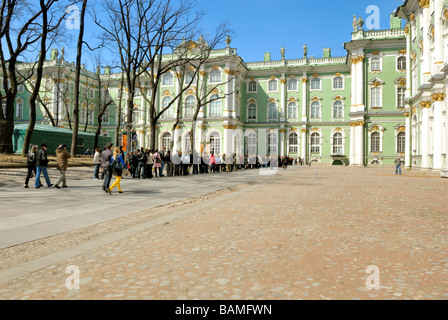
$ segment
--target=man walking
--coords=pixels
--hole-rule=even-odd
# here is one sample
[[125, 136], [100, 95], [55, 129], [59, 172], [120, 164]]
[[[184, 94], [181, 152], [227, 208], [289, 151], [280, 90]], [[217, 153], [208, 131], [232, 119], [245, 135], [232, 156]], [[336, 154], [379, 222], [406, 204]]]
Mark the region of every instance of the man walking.
[[66, 173], [68, 166], [68, 159], [72, 158], [71, 157], [71, 155], [67, 150], [67, 145], [63, 144], [58, 147], [56, 151], [57, 157], [57, 162], [58, 170], [60, 171], [60, 175], [59, 178], [54, 186], [56, 187], [54, 188], [60, 189], [60, 188], [59, 184], [62, 183], [62, 188], [67, 188], [66, 179]]
[[163, 149], [159, 151], [159, 155], [161, 156], [161, 167], [160, 176], [163, 177], [164, 177], [163, 173], [166, 161], [165, 162], [166, 158], [165, 160], [166, 154], [166, 148], [161, 148]]
[[113, 144], [109, 142], [109, 143], [106, 144], [106, 148], [105, 149], [101, 154], [101, 167], [102, 167], [105, 174], [104, 182], [102, 187], [104, 192], [105, 191], [109, 189], [112, 176], [111, 167], [111, 158], [113, 154]]
[[396, 159], [395, 158], [395, 163], [394, 161], [396, 168], [396, 176], [399, 173], [401, 176], [401, 161], [402, 163], [400, 156]]
[[42, 144], [40, 149], [36, 152], [36, 163], [37, 171], [35, 181], [35, 187], [36, 189], [40, 188], [40, 175], [43, 173], [45, 179], [48, 187], [52, 187], [53, 185], [50, 180], [47, 169], [48, 164], [49, 160], [48, 161], [46, 150], [47, 150], [47, 146], [46, 144]]

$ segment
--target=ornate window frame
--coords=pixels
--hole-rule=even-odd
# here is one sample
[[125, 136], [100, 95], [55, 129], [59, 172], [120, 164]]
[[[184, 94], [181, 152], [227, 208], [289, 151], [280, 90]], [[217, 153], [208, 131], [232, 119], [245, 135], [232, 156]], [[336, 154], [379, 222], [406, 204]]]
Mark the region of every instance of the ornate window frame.
[[[246, 103], [246, 121], [249, 122], [257, 122], [258, 118], [258, 107], [257, 100], [255, 99], [248, 99]], [[255, 119], [249, 119], [249, 107], [252, 105], [256, 106], [255, 107]]]
[[[332, 130], [330, 134], [331, 139], [330, 140], [331, 150], [331, 155], [344, 155], [345, 153], [345, 149], [346, 139], [345, 132], [343, 129], [339, 128], [336, 128]], [[334, 153], [334, 149], [335, 145], [334, 143], [335, 135], [336, 135], [340, 133], [342, 144], [339, 146], [342, 147], [342, 152], [340, 153]]]
[[[372, 124], [368, 129], [369, 152], [370, 153], [376, 155], [381, 154], [383, 151], [383, 144], [384, 132], [385, 128], [377, 124]], [[378, 132], [379, 136], [379, 150], [372, 150], [372, 134], [373, 134]]]

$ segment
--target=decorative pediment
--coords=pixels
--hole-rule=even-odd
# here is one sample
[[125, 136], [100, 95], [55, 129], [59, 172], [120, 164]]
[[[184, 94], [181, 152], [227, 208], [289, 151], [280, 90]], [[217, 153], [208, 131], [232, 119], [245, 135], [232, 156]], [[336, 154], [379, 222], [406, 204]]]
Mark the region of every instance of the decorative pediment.
[[385, 82], [379, 78], [376, 77], [374, 78], [367, 83], [372, 87], [377, 87], [381, 86], [385, 84]]
[[378, 131], [384, 132], [385, 130], [385, 128], [380, 125], [376, 124], [372, 124], [368, 129], [369, 132]]
[[317, 96], [314, 97], [313, 98], [312, 96], [311, 101], [316, 102], [322, 100], [322, 98]]
[[397, 78], [394, 82], [394, 84], [398, 85], [400, 87], [406, 87], [406, 78], [404, 77], [401, 77]]
[[331, 99], [338, 101], [345, 100], [346, 98], [342, 96], [339, 95], [334, 97]]

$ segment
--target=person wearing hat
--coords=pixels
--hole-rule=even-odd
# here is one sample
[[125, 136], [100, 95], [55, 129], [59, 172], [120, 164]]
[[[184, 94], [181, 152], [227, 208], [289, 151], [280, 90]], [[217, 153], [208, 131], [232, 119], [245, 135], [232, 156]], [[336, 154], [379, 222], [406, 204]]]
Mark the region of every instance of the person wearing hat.
[[37, 189], [41, 187], [40, 181], [40, 177], [43, 172], [43, 174], [45, 179], [48, 187], [52, 187], [53, 185], [50, 180], [47, 169], [48, 164], [49, 160], [48, 161], [46, 150], [47, 150], [47, 146], [46, 144], [42, 144], [40, 149], [36, 152], [36, 167], [37, 169], [35, 181], [35, 188]]
[[56, 151], [57, 159], [57, 168], [60, 172], [60, 175], [55, 185], [54, 184], [55, 188], [60, 189], [60, 185], [62, 182], [62, 187], [65, 188], [67, 187], [66, 180], [66, 173], [68, 166], [68, 161], [71, 157], [70, 153], [67, 151], [67, 147], [65, 144], [61, 144], [57, 149]]

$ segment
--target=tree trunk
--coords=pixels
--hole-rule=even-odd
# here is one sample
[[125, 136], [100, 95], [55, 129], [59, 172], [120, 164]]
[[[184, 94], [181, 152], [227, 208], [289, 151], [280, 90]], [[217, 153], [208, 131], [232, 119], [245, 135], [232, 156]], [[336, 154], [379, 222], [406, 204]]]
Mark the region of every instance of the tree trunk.
[[[14, 113], [6, 111], [6, 119], [0, 119], [0, 153], [5, 154], [14, 154], [13, 145], [14, 120]], [[7, 99], [7, 110], [11, 108], [14, 109], [14, 99]]]
[[80, 18], [80, 28], [78, 41], [77, 48], [76, 69], [75, 84], [75, 91], [73, 117], [73, 131], [71, 149], [71, 154], [73, 158], [77, 153], [78, 140], [79, 120], [79, 88], [80, 84], [81, 64], [82, 51], [84, 31], [84, 20], [86, 9], [87, 4], [87, 0], [83, 0], [83, 3]]

